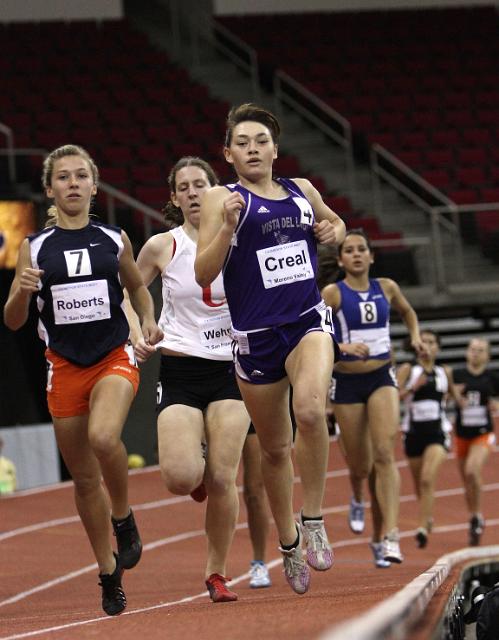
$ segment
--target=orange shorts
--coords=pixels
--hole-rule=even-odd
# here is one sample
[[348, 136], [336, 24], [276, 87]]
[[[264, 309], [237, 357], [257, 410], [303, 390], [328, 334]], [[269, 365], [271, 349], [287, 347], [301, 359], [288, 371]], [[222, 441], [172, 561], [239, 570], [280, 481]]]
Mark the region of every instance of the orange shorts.
[[52, 416], [62, 418], [89, 414], [89, 405], [90, 395], [96, 383], [102, 378], [109, 375], [119, 375], [129, 380], [133, 387], [135, 396], [139, 383], [139, 370], [136, 364], [132, 346], [125, 344], [113, 350], [104, 358], [92, 366], [84, 367], [73, 364], [50, 349], [46, 349], [45, 355], [48, 367], [47, 384], [47, 396], [49, 411]]
[[489, 432], [473, 438], [463, 438], [456, 435], [455, 437], [456, 453], [458, 459], [465, 459], [468, 455], [469, 451], [472, 446], [479, 445], [485, 447], [490, 450], [494, 445], [496, 440], [494, 432]]

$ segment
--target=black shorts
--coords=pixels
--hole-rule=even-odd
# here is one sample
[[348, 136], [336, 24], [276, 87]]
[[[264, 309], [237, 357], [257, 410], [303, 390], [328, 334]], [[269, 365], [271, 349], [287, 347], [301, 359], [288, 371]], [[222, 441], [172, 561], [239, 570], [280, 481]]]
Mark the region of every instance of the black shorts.
[[221, 361], [189, 356], [190, 357], [168, 356], [162, 355], [161, 359], [159, 379], [157, 386], [157, 401], [156, 410], [157, 414], [170, 405], [179, 404], [199, 409], [203, 411], [210, 403], [226, 399], [242, 400], [236, 380], [232, 361]]
[[450, 451], [451, 443], [450, 435], [441, 431], [435, 432], [422, 433], [410, 432], [406, 433], [404, 439], [404, 448], [406, 456], [410, 458], [415, 457], [421, 457], [427, 447], [433, 444], [441, 444], [448, 453]]

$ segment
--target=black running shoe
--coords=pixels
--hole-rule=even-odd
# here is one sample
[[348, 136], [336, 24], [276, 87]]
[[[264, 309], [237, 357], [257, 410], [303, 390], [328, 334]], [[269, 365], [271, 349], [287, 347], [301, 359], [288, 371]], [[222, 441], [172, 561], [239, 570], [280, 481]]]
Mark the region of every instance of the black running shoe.
[[428, 535], [427, 530], [422, 527], [421, 527], [417, 529], [415, 537], [416, 543], [418, 548], [424, 548], [427, 546], [428, 540]]
[[116, 566], [115, 571], [111, 574], [99, 574], [99, 584], [102, 588], [102, 607], [106, 614], [111, 616], [118, 615], [125, 609], [127, 603], [125, 594], [122, 587], [121, 581], [123, 573], [123, 569], [120, 565], [119, 558], [115, 552]]
[[469, 538], [469, 546], [479, 546], [484, 527], [484, 520], [480, 517], [475, 515], [470, 519]]
[[132, 510], [131, 509], [129, 515], [125, 518], [121, 520], [116, 520], [111, 517], [114, 534], [117, 538], [117, 542], [120, 565], [124, 569], [131, 569], [139, 562], [142, 551], [142, 543], [140, 537], [134, 518]]

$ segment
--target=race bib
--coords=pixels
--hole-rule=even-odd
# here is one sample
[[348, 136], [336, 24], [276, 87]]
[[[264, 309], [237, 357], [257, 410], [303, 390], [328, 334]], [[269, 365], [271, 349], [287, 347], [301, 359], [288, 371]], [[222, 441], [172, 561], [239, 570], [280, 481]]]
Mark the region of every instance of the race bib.
[[433, 400], [422, 400], [420, 401], [413, 402], [411, 409], [412, 420], [415, 422], [423, 422], [439, 420], [441, 417], [441, 407], [439, 403]]
[[111, 318], [108, 284], [106, 279], [92, 281], [54, 285], [51, 288], [53, 303], [54, 320], [56, 325], [83, 323], [107, 319]]
[[232, 328], [232, 333], [233, 337], [237, 344], [238, 351], [241, 355], [245, 355], [250, 354], [250, 350], [248, 334], [244, 332], [239, 332]]
[[469, 406], [461, 409], [461, 423], [463, 427], [476, 427], [487, 426], [488, 422], [488, 418], [487, 407], [483, 406]]
[[277, 245], [256, 251], [263, 282], [265, 289], [269, 289], [299, 281], [314, 278], [314, 274], [306, 240], [295, 241], [295, 242]]
[[350, 342], [354, 343], [358, 342], [367, 345], [369, 349], [369, 356], [374, 357], [381, 354], [384, 354], [390, 351], [390, 339], [388, 327], [380, 327], [382, 328], [363, 329], [350, 331]]
[[204, 320], [200, 325], [200, 341], [204, 348], [211, 352], [220, 353], [227, 355], [231, 355], [231, 345], [232, 341], [230, 316], [227, 312], [218, 316]]
[[302, 197], [293, 197], [294, 203], [299, 207], [300, 211], [300, 224], [312, 226], [314, 222], [314, 215], [313, 210], [309, 201]]
[[317, 310], [321, 317], [321, 324], [322, 330], [326, 333], [334, 334], [333, 315], [332, 308], [324, 304], [320, 306]]

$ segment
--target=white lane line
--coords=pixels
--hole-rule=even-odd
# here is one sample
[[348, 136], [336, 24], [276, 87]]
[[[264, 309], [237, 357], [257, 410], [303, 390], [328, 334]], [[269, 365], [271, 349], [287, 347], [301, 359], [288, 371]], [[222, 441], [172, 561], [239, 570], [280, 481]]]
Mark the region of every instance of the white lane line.
[[[56, 526], [78, 522], [80, 520], [78, 516], [70, 516], [41, 522], [0, 533], [0, 542], [13, 537]], [[172, 497], [140, 504], [132, 505], [133, 511], [149, 510], [186, 502], [192, 502], [191, 496], [175, 496]], [[349, 475], [348, 469], [344, 468], [343, 469], [327, 472], [326, 477], [328, 479], [340, 477], [344, 477]], [[129, 473], [146, 473], [159, 470], [158, 466], [143, 469], [133, 470]], [[407, 460], [400, 460], [396, 462], [397, 468], [404, 468], [408, 466]], [[332, 513], [342, 511], [348, 507], [338, 507], [331, 511], [326, 511], [326, 513]], [[20, 492], [11, 496], [5, 496], [5, 498], [19, 497], [21, 495], [26, 495], [30, 490], [27, 492]], [[413, 495], [399, 498], [401, 502], [414, 499]], [[296, 484], [301, 482], [301, 478], [295, 475], [294, 482]], [[44, 492], [45, 488], [41, 488], [32, 491], [37, 493]], [[59, 489], [59, 485], [53, 485], [49, 490]], [[238, 486], [238, 492], [242, 493], [243, 489], [242, 486]], [[456, 457], [452, 452], [448, 457], [450, 459]], [[72, 485], [71, 480], [61, 485]], [[456, 488], [456, 492], [464, 492]], [[365, 505], [370, 506], [368, 502]], [[499, 450], [497, 446], [495, 450]], [[450, 493], [446, 495], [454, 495]]]
[[[72, 488], [73, 484], [72, 480], [65, 480], [53, 484], [49, 484], [31, 488], [16, 491], [15, 493], [2, 496], [2, 500], [12, 500], [21, 497], [35, 495], [68, 488]], [[132, 469], [128, 470], [128, 475], [140, 475], [160, 470], [158, 465], [152, 465], [138, 469]]]
[[[58, 585], [86, 573], [97, 570], [97, 564], [94, 563], [83, 568], [38, 585], [28, 590], [19, 593], [7, 599], [0, 602], [0, 607], [17, 602], [30, 596]], [[196, 537], [201, 537], [205, 535], [205, 530], [194, 530], [154, 541], [144, 545], [144, 552], [158, 548], [165, 545], [172, 544]], [[337, 548], [367, 543], [369, 538], [361, 537], [351, 538], [331, 544], [333, 548]], [[435, 527], [434, 531], [440, 533], [451, 531], [467, 529], [470, 523]], [[448, 489], [435, 492], [435, 497], [445, 497], [462, 494], [464, 489]], [[328, 515], [347, 511], [348, 504], [323, 509], [323, 514]], [[499, 483], [493, 483], [482, 486], [482, 491], [492, 491], [499, 490]], [[401, 496], [400, 501], [405, 502], [415, 501], [417, 496], [413, 495]], [[236, 531], [248, 528], [247, 522], [236, 524]], [[406, 532], [401, 532], [401, 537], [411, 537], [415, 532], [411, 530]], [[499, 520], [487, 520], [487, 526], [495, 526], [499, 524]], [[241, 578], [235, 579], [239, 581], [246, 578], [248, 574], [244, 574]], [[282, 561], [278, 558], [275, 562]]]
[[[44, 521], [0, 533], [0, 542], [17, 536], [51, 527], [78, 522], [80, 521], [79, 516], [69, 516], [67, 517]], [[189, 496], [174, 496], [172, 497], [140, 504], [132, 505], [132, 510], [137, 511], [154, 509], [186, 502], [192, 503], [192, 498]], [[340, 469], [342, 470], [332, 471], [327, 473], [327, 478], [340, 477], [348, 476], [348, 469]], [[301, 482], [300, 477], [294, 477], [294, 483], [296, 484]], [[407, 466], [406, 462], [400, 462], [397, 466]], [[243, 489], [242, 486], [238, 486], [238, 492], [242, 493]]]
[[[97, 564], [92, 564], [48, 582], [44, 583], [24, 592], [19, 593], [4, 601], [0, 601], [0, 606], [10, 604], [89, 572], [97, 569]], [[58, 524], [63, 524], [79, 521], [78, 516], [50, 521], [0, 534], [0, 540], [30, 531], [34, 531]], [[190, 538], [205, 535], [204, 530], [199, 530], [173, 536], [149, 543], [144, 546], [145, 551]], [[181, 496], [134, 506], [136, 510], [160, 507], [191, 499], [188, 497]], [[335, 548], [358, 545], [367, 542], [369, 538], [355, 538], [337, 542], [331, 545]], [[454, 525], [435, 527], [434, 532], [441, 532], [468, 529], [468, 523]], [[0, 640], [11, 640], [37, 635], [46, 631], [69, 627], [62, 626], [9, 637], [0, 638]], [[441, 497], [462, 494], [463, 488], [435, 491], [435, 497]], [[169, 606], [201, 597], [206, 596], [206, 592], [193, 596], [189, 596], [177, 602], [154, 605], [148, 609]], [[324, 509], [324, 514], [343, 512], [348, 509], [348, 504]], [[347, 475], [348, 469], [344, 469], [327, 473], [328, 477], [341, 476]], [[492, 491], [499, 488], [499, 482], [482, 486], [483, 491]], [[231, 581], [230, 585], [235, 584], [248, 578], [249, 574], [245, 573]], [[400, 502], [407, 502], [415, 500], [416, 496], [412, 494], [400, 497]], [[269, 568], [273, 568], [282, 562], [280, 557], [268, 563]], [[488, 527], [499, 524], [499, 520], [487, 520]], [[413, 531], [401, 532], [401, 537], [408, 537], [413, 535]], [[247, 528], [247, 523], [239, 523], [235, 528], [240, 529]], [[72, 623], [68, 626], [87, 624], [92, 621], [83, 621], [78, 623]], [[397, 466], [407, 466], [406, 461], [398, 461]], [[125, 613], [129, 615], [143, 610], [133, 610]], [[109, 620], [108, 615], [94, 620]], [[296, 483], [300, 478], [295, 478]]]
[[[75, 571], [63, 575], [59, 577], [36, 586], [28, 590], [19, 593], [7, 599], [0, 602], [0, 607], [17, 602], [34, 594], [48, 589], [68, 581], [74, 578], [89, 572], [97, 570], [97, 564], [94, 563]], [[161, 539], [144, 545], [143, 551], [149, 551], [165, 545], [170, 544], [205, 535], [205, 530], [195, 530]]]

